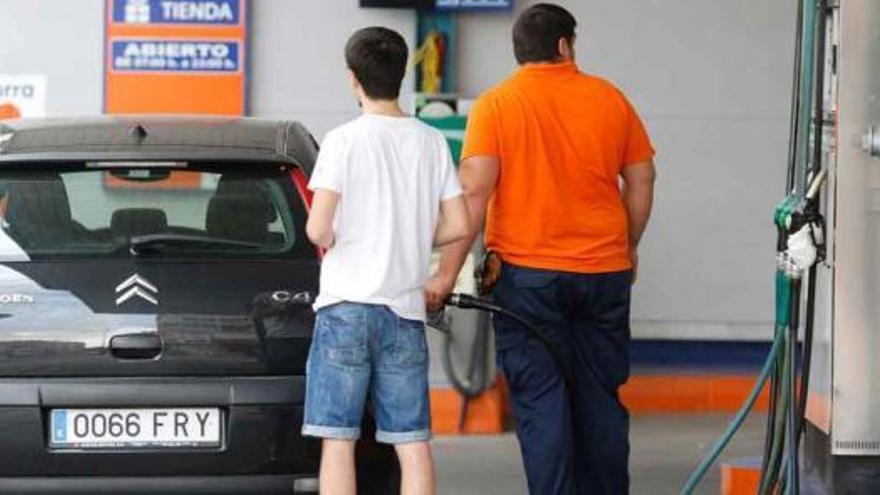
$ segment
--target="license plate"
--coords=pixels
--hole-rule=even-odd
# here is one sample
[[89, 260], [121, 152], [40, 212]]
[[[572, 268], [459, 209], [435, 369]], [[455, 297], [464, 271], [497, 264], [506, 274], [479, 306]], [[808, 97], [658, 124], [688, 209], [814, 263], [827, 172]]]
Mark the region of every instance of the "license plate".
[[50, 447], [57, 448], [97, 449], [104, 448], [156, 448], [219, 447], [221, 438], [221, 416], [218, 408], [164, 408], [160, 409], [55, 409], [51, 411], [51, 422]]

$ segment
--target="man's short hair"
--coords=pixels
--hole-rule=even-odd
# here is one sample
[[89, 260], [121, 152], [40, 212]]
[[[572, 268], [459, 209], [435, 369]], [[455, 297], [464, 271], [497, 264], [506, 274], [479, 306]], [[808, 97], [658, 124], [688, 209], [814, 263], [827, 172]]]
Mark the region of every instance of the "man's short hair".
[[558, 46], [559, 39], [564, 38], [570, 42], [574, 39], [577, 22], [574, 16], [567, 10], [557, 5], [546, 3], [540, 3], [527, 8], [518, 18], [513, 29], [513, 42], [515, 55], [519, 64], [549, 62], [559, 61], [560, 57]]
[[382, 27], [368, 27], [355, 32], [349, 39], [345, 48], [345, 56], [347, 65], [363, 88], [367, 96], [372, 99], [391, 100], [398, 98], [402, 81], [406, 71], [408, 52], [406, 43], [402, 36], [393, 30]]

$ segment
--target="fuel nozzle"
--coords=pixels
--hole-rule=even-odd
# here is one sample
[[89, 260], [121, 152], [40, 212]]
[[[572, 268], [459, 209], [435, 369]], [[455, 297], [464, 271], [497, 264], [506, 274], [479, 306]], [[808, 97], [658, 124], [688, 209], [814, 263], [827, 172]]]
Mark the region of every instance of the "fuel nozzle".
[[796, 194], [790, 195], [777, 206], [774, 219], [777, 229], [777, 268], [783, 272], [790, 278], [800, 278], [805, 271], [818, 262], [824, 261], [826, 256], [825, 222], [819, 207], [818, 194], [827, 177], [827, 170], [822, 169], [813, 175], [806, 193], [803, 197]]
[[[490, 310], [486, 307], [487, 303], [473, 296], [462, 294], [452, 294], [444, 302], [445, 306], [456, 307], [463, 309], [477, 309]], [[428, 326], [444, 333], [450, 333], [451, 326], [444, 307], [435, 311], [429, 311], [427, 315], [427, 319], [426, 323]]]
[[447, 305], [465, 309], [485, 309], [486, 302], [467, 294], [454, 293], [449, 296], [446, 301]]

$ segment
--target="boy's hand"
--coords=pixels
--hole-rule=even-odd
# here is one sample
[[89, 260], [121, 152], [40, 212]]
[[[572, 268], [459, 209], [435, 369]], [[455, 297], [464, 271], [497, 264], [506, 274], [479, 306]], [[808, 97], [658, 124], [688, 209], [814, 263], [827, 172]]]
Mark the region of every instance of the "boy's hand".
[[450, 277], [440, 273], [437, 273], [429, 279], [425, 286], [425, 298], [428, 311], [437, 311], [443, 308], [445, 300], [449, 297], [454, 287], [456, 281], [455, 277]]

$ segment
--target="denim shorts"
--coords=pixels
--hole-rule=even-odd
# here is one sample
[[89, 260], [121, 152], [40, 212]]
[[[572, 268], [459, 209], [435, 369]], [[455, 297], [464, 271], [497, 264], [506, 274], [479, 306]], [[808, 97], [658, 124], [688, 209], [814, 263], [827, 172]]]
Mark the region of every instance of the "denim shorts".
[[365, 406], [370, 405], [377, 424], [376, 441], [391, 444], [427, 441], [431, 438], [428, 387], [428, 352], [423, 322], [403, 319], [384, 306], [349, 303], [340, 303], [318, 310], [307, 366], [307, 381], [303, 435], [337, 440], [355, 440], [359, 438]]

